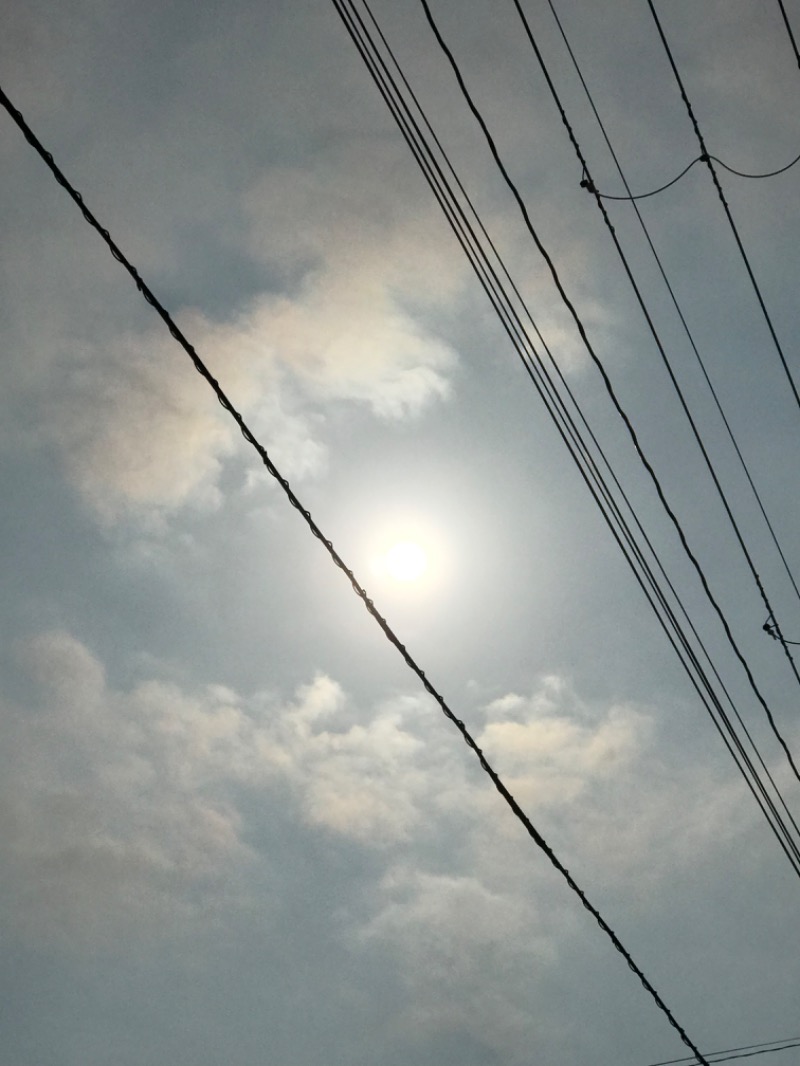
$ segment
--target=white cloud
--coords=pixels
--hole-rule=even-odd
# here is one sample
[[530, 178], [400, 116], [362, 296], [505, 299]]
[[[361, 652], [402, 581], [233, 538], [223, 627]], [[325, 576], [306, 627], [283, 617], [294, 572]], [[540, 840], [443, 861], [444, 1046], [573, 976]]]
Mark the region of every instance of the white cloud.
[[321, 674], [284, 706], [268, 694], [247, 702], [223, 686], [207, 686], [191, 693], [152, 677], [123, 690], [109, 685], [101, 662], [68, 632], [54, 630], [29, 639], [18, 647], [20, 657], [39, 689], [39, 698], [29, 707], [6, 705], [0, 727], [2, 758], [0, 865], [4, 872], [3, 917], [50, 932], [103, 936], [123, 921], [159, 927], [163, 918], [212, 910], [216, 898], [238, 891], [256, 856], [246, 841], [240, 790], [279, 789], [283, 797], [294, 796], [296, 819], [343, 837], [380, 847], [409, 839], [421, 816], [419, 798], [429, 790], [422, 767], [413, 768], [422, 742], [404, 726], [404, 720], [419, 713], [421, 700], [407, 699], [385, 707], [363, 722], [335, 682]]
[[650, 723], [642, 713], [629, 706], [610, 706], [600, 716], [575, 700], [574, 695], [559, 677], [546, 677], [541, 689], [528, 699], [512, 694], [494, 702], [488, 707], [489, 720], [478, 740], [524, 804], [536, 808], [546, 805], [572, 803], [590, 786], [624, 770], [647, 743]]
[[[414, 951], [457, 952], [467, 970], [490, 938], [513, 939], [520, 924], [531, 921], [530, 855], [519, 852], [519, 830], [426, 696], [399, 696], [365, 712], [354, 706], [335, 680], [320, 674], [285, 704], [266, 693], [247, 700], [221, 685], [190, 691], [151, 677], [123, 690], [109, 685], [101, 662], [70, 634], [58, 630], [31, 638], [18, 650], [41, 695], [31, 707], [7, 706], [3, 717], [0, 864], [4, 871], [4, 915], [50, 931], [104, 935], [121, 921], [158, 926], [163, 917], [207, 911], [222, 890], [239, 893], [257, 856], [248, 843], [242, 799], [246, 792], [275, 791], [290, 819], [368, 848], [396, 863], [397, 847], [405, 848], [406, 864], [389, 872], [379, 890], [380, 905], [362, 931], [365, 938], [401, 942], [405, 925], [440, 927], [441, 947], [426, 933]], [[555, 812], [567, 829], [567, 843], [607, 869], [609, 876], [642, 883], [640, 868], [645, 855], [651, 881], [709, 845], [737, 801], [730, 791], [716, 790], [713, 811], [706, 802], [680, 840], [671, 840], [667, 812], [678, 788], [699, 799], [702, 783], [686, 773], [677, 785], [666, 769], [644, 797], [628, 771], [648, 745], [648, 719], [631, 708], [590, 709], [558, 678], [547, 678], [531, 697], [506, 696], [490, 704], [478, 741], [537, 824], [544, 811]], [[450, 943], [453, 908], [471, 915], [467, 940]], [[625, 817], [593, 809], [602, 788]], [[624, 856], [636, 855], [635, 870]]]
[[241, 817], [224, 786], [250, 772], [248, 749], [250, 730], [245, 716], [223, 690], [211, 689], [189, 698], [171, 685], [149, 680], [126, 692], [109, 688], [100, 662], [69, 634], [56, 631], [33, 638], [22, 648], [23, 657], [41, 688], [41, 704], [31, 709], [5, 707], [1, 809], [8, 829], [1, 841], [5, 907], [13, 909], [14, 919], [50, 932], [106, 935], [120, 920], [149, 923], [191, 911], [196, 904], [206, 909], [222, 883], [236, 881], [236, 869], [252, 857], [240, 834]]
[[293, 293], [263, 308], [264, 333], [273, 338], [277, 355], [318, 399], [349, 399], [366, 403], [378, 417], [397, 418], [418, 414], [431, 402], [449, 395], [448, 376], [457, 360], [452, 349], [426, 325], [427, 309], [451, 306], [463, 283], [465, 269], [419, 179], [399, 148], [379, 141], [354, 138], [320, 154], [303, 168], [274, 168], [254, 184], [245, 201], [252, 221], [251, 251], [288, 276], [302, 276]]
[[[224, 322], [192, 310], [175, 315], [183, 331], [290, 480], [319, 476], [327, 462], [326, 415], [332, 404], [355, 403], [381, 419], [409, 419], [448, 397], [457, 355], [429, 323], [428, 307], [456, 295], [462, 274], [436, 239], [431, 209], [416, 204], [417, 186], [409, 193], [391, 177], [399, 161], [377, 139], [331, 161], [315, 158], [296, 170], [274, 169], [255, 177], [242, 205], [251, 229], [251, 254], [287, 280], [282, 292], [261, 292]], [[166, 513], [189, 504], [212, 508], [220, 503], [219, 480], [226, 463], [244, 448], [238, 429], [159, 321], [141, 331], [113, 332], [123, 274], [99, 321], [85, 322], [75, 313], [83, 301], [96, 301], [91, 280], [99, 269], [94, 258], [51, 279], [56, 292], [33, 332], [23, 323], [9, 323], [9, 338], [19, 333], [5, 399], [13, 411], [25, 405], [26, 419], [15, 431], [20, 438], [45, 439], [57, 450], [72, 483], [103, 523], [148, 512]], [[74, 240], [67, 229], [51, 239], [50, 259]], [[42, 265], [28, 246], [18, 250], [33, 257], [29, 272], [34, 277]], [[85, 292], [75, 279], [86, 277]]]

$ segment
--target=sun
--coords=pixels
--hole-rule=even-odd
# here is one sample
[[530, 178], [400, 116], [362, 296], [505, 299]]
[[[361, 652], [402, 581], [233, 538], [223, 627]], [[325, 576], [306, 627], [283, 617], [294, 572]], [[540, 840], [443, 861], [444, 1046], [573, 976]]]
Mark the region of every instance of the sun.
[[423, 576], [428, 566], [428, 559], [425, 550], [415, 541], [406, 540], [396, 542], [386, 553], [384, 561], [387, 574], [396, 581], [406, 583], [416, 581]]

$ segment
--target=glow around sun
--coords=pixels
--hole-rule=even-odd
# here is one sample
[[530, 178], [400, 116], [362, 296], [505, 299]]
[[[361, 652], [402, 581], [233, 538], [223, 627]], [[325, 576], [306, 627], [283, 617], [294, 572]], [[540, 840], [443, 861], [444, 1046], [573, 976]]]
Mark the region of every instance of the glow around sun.
[[395, 543], [389, 548], [385, 555], [384, 561], [387, 574], [396, 581], [405, 583], [419, 580], [425, 573], [428, 567], [428, 558], [426, 552], [417, 542], [409, 540], [402, 540]]

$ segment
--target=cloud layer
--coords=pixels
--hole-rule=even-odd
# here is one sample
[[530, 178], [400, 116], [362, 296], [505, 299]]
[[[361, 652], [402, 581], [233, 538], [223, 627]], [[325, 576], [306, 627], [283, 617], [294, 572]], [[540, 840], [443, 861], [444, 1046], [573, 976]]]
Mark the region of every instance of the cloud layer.
[[[289, 797], [295, 822], [386, 856], [385, 875], [373, 890], [377, 906], [364, 929], [365, 941], [403, 942], [403, 928], [423, 953], [431, 939], [416, 927], [428, 925], [446, 940], [450, 896], [459, 900], [458, 908], [504, 911], [493, 936], [513, 939], [515, 923], [530, 919], [530, 866], [518, 858], [518, 830], [427, 698], [409, 695], [385, 701], [368, 711], [358, 708], [335, 681], [321, 674], [285, 702], [268, 693], [245, 698], [220, 685], [185, 691], [172, 682], [149, 677], [125, 689], [110, 686], [101, 663], [73, 636], [61, 630], [43, 633], [20, 645], [19, 655], [39, 694], [28, 707], [6, 705], [3, 728], [2, 858], [6, 914], [21, 911], [36, 925], [52, 930], [108, 933], [118, 921], [159, 925], [163, 916], [207, 908], [224, 884], [231, 893], [254, 862], [264, 862], [251, 842], [252, 813], [247, 794]], [[579, 702], [564, 681], [551, 676], [530, 698], [510, 695], [488, 705], [475, 737], [537, 822], [556, 806], [563, 826], [597, 858], [616, 836], [628, 847], [634, 834], [638, 863], [672, 789], [664, 783], [624, 818], [625, 832], [591, 812], [599, 795], [611, 788], [625, 804], [633, 762], [649, 748], [650, 719], [631, 708], [617, 707], [594, 711]], [[731, 807], [723, 803], [718, 816], [699, 818], [696, 831], [701, 842]], [[624, 846], [611, 844], [607, 857], [622, 878], [639, 876], [617, 862]], [[685, 845], [675, 843], [655, 869], [679, 861]], [[477, 936], [482, 920], [475, 919], [470, 936]]]

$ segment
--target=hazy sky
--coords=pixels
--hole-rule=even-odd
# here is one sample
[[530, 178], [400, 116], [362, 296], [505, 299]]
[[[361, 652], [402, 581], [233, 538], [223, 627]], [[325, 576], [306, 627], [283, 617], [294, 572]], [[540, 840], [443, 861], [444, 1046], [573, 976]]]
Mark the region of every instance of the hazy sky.
[[[639, 1066], [688, 1053], [624, 963], [500, 802], [469, 751], [393, 650], [131, 282], [3, 111], [0, 126], [2, 281], [0, 696], [0, 1066], [562, 1066]], [[798, 1034], [798, 883], [642, 596], [328, 0], [208, 3], [101, 0], [4, 0], [0, 84], [195, 345], [311, 512], [698, 1045], [708, 1052]], [[800, 754], [798, 692], [704, 467], [510, 0], [432, 0], [433, 9], [552, 257], [789, 743]], [[800, 791], [707, 603], [415, 0], [375, 0], [374, 12], [645, 524], [792, 811], [800, 811]], [[800, 572], [798, 412], [706, 169], [698, 164], [677, 185], [640, 205], [790, 565]], [[776, 2], [671, 0], [658, 8], [712, 153], [736, 169], [759, 173], [785, 166], [800, 150], [800, 73]], [[645, 0], [558, 1], [564, 26], [634, 192], [662, 186], [698, 155], [697, 143]], [[767, 534], [629, 204], [607, 205], [788, 638], [800, 640], [800, 605]], [[795, 316], [800, 236], [799, 167], [765, 181], [721, 178], [790, 364], [800, 379]], [[599, 188], [624, 192], [546, 4], [525, 7]], [[412, 540], [427, 552], [428, 569], [419, 581], [397, 582], [380, 564], [392, 544]], [[777, 1066], [800, 1063], [798, 1048], [765, 1059]], [[786, 5], [800, 35], [800, 6]]]

